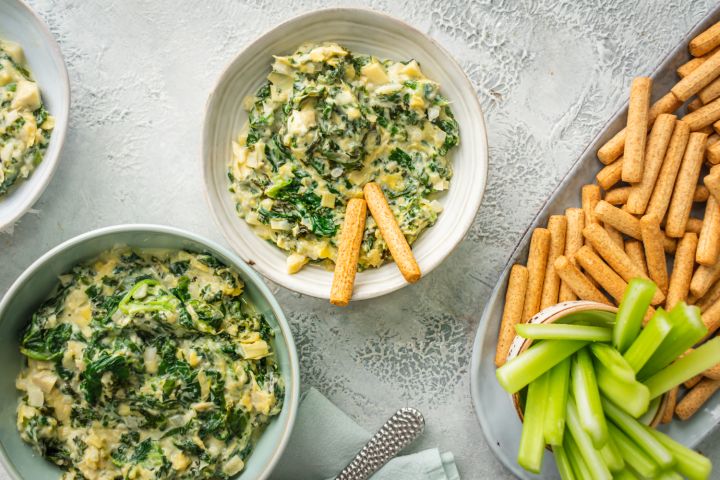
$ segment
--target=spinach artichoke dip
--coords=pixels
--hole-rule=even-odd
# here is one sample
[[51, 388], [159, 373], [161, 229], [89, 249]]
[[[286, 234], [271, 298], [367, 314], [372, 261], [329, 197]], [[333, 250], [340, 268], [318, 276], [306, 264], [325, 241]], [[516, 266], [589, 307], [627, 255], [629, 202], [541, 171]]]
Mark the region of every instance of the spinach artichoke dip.
[[43, 159], [55, 122], [53, 117], [49, 115], [42, 102], [39, 89], [25, 63], [23, 50], [18, 44], [0, 40], [0, 196], [4, 196], [18, 180], [27, 178]]
[[[435, 222], [442, 208], [436, 197], [449, 186], [452, 171], [448, 153], [459, 141], [458, 127], [447, 101], [439, 92], [439, 85], [424, 76], [417, 61], [398, 62], [350, 52], [336, 43], [303, 44], [291, 56], [277, 56], [265, 84], [244, 105], [249, 112], [249, 120], [233, 144], [233, 157], [229, 164], [228, 175], [238, 214], [262, 237], [288, 252], [287, 271], [294, 274], [309, 261], [331, 268], [336, 257], [339, 233], [348, 199], [362, 197], [362, 187], [371, 180], [381, 185], [401, 229], [410, 243]], [[358, 266], [362, 269], [380, 266], [390, 255], [372, 217], [367, 219]]]
[[36, 311], [21, 340], [21, 351], [28, 363], [15, 381], [22, 395], [17, 411], [17, 427], [22, 438], [40, 454], [64, 469], [63, 479], [109, 480], [114, 479], [227, 479], [240, 472], [269, 419], [280, 412], [285, 388], [270, 344], [274, 332], [243, 295], [243, 284], [237, 273], [212, 256], [181, 251], [151, 250], [135, 251], [119, 247], [61, 277], [57, 291]]

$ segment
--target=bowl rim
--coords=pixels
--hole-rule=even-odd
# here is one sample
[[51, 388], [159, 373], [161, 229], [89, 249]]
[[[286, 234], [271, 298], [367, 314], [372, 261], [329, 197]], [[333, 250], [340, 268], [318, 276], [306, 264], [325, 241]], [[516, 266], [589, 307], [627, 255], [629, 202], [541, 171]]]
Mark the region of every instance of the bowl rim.
[[[47, 261], [71, 247], [85, 242], [90, 239], [128, 232], [147, 232], [167, 234], [197, 242], [217, 251], [232, 261], [234, 265], [260, 292], [268, 302], [277, 320], [279, 327], [287, 345], [291, 383], [290, 387], [290, 400], [283, 408], [288, 408], [288, 416], [278, 444], [257, 480], [266, 479], [273, 471], [288, 444], [296, 419], [299, 402], [300, 379], [298, 358], [295, 343], [286, 317], [277, 300], [260, 276], [234, 252], [204, 237], [176, 227], [156, 224], [122, 224], [94, 229], [71, 238], [50, 249], [26, 268], [10, 287], [0, 301], [0, 325], [11, 298], [24, 286], [28, 278], [43, 267]], [[0, 461], [14, 480], [25, 480], [12, 463], [4, 445], [0, 443]], [[35, 456], [41, 460], [45, 459]]]
[[[245, 46], [232, 58], [228, 61], [213, 85], [205, 104], [203, 122], [201, 154], [201, 161], [203, 169], [204, 195], [214, 221], [233, 250], [237, 251], [234, 240], [228, 232], [232, 227], [223, 222], [211, 196], [215, 189], [210, 187], [213, 183], [210, 156], [211, 144], [210, 111], [215, 99], [215, 92], [231, 77], [230, 70], [246, 52], [259, 43], [265, 41], [278, 30], [286, 29], [295, 23], [320, 15], [350, 15], [357, 13], [381, 17], [424, 38], [444, 56], [444, 61], [456, 67], [462, 74], [458, 80], [462, 83], [461, 88], [472, 93], [472, 109], [479, 112], [477, 128], [481, 133], [479, 144], [480, 171], [477, 177], [477, 187], [470, 190], [475, 193], [468, 197], [465, 210], [472, 213], [460, 217], [454, 229], [459, 233], [452, 235], [449, 240], [443, 243], [442, 253], [427, 260], [423, 266], [422, 277], [426, 276], [448, 257], [466, 237], [478, 214], [487, 185], [489, 154], [487, 129], [484, 113], [477, 94], [477, 90], [465, 71], [454, 57], [435, 39], [401, 19], [387, 13], [365, 7], [331, 7], [317, 9], [297, 15], [269, 28], [253, 41]], [[302, 282], [288, 282], [292, 274], [252, 262], [252, 267], [269, 280], [293, 291], [321, 299], [329, 299], [331, 289], [320, 291]], [[367, 291], [354, 292], [351, 301], [365, 300], [386, 295], [409, 285], [398, 270], [394, 276], [381, 282], [382, 287]], [[279, 248], [268, 244], [268, 248]], [[238, 216], [233, 220], [242, 221]]]
[[[0, 231], [12, 226], [26, 214], [37, 202], [48, 186], [57, 169], [63, 149], [69, 124], [69, 116], [71, 105], [71, 93], [69, 76], [65, 60], [59, 45], [42, 18], [23, 0], [15, 0], [16, 4], [26, 11], [34, 20], [40, 33], [44, 39], [44, 43], [50, 50], [52, 56], [59, 60], [60, 74], [57, 81], [61, 82], [62, 94], [62, 99], [67, 105], [66, 111], [59, 117], [53, 113], [52, 114], [57, 120], [51, 136], [51, 142], [55, 141], [57, 145], [57, 150], [50, 155], [47, 150], [41, 162], [49, 164], [49, 168], [45, 174], [37, 180], [35, 185], [28, 195], [26, 199], [15, 212], [11, 213], [7, 221], [0, 223]], [[37, 172], [33, 172], [24, 182], [31, 182]], [[7, 195], [16, 194], [15, 189], [11, 189]]]

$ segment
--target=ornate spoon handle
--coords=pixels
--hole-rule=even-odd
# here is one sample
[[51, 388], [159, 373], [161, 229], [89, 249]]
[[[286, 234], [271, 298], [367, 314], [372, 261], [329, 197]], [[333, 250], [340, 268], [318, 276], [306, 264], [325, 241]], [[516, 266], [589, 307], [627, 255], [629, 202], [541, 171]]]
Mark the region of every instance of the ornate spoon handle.
[[389, 419], [369, 441], [349, 464], [336, 478], [336, 480], [365, 480], [378, 470], [407, 446], [411, 443], [423, 432], [425, 424], [422, 414], [418, 410], [407, 407], [399, 410]]

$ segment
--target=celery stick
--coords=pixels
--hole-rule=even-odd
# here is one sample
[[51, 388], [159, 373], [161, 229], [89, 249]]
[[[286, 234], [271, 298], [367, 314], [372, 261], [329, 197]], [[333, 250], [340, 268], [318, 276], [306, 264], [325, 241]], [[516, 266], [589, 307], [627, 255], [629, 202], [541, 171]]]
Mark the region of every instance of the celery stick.
[[636, 373], [642, 369], [642, 368], [655, 352], [672, 329], [672, 325], [669, 314], [661, 308], [659, 308], [645, 327], [640, 333], [624, 354], [624, 357]]
[[613, 478], [616, 480], [640, 480], [638, 476], [630, 469], [627, 468], [619, 472], [615, 472]]
[[709, 479], [712, 471], [712, 463], [708, 458], [676, 441], [669, 436], [652, 428], [646, 426], [644, 428], [657, 438], [673, 455], [676, 460], [675, 469], [690, 480], [704, 480]]
[[568, 432], [564, 437], [564, 448], [573, 471], [575, 478], [583, 480], [591, 478], [591, 473], [577, 445], [570, 432]]
[[640, 474], [643, 478], [655, 478], [659, 471], [659, 467], [650, 457], [650, 456], [618, 428], [613, 423], [609, 423], [608, 426], [610, 434], [621, 453], [626, 463], [634, 470]]
[[554, 446], [562, 445], [565, 428], [565, 422], [566, 408], [570, 379], [570, 359], [566, 358], [549, 371], [549, 382], [548, 393], [546, 401], [546, 406], [544, 428], [545, 442]]
[[615, 324], [615, 313], [606, 311], [594, 310], [588, 310], [584, 311], [576, 312], [563, 317], [560, 321], [564, 324], [599, 326], [610, 328], [613, 328]]
[[537, 379], [529, 384], [525, 405], [524, 414], [523, 425], [517, 459], [519, 465], [528, 471], [535, 473], [539, 473], [542, 467], [545, 444], [543, 431], [545, 408], [545, 402], [548, 392], [548, 388], [549, 372], [542, 375]]
[[702, 321], [699, 308], [693, 306], [689, 306], [680, 301], [670, 312], [670, 320], [673, 328], [645, 365], [638, 373], [638, 378], [645, 379], [664, 368], [704, 337], [707, 333], [707, 328]]
[[622, 355], [614, 348], [608, 345], [600, 343], [593, 343], [589, 346], [594, 357], [614, 375], [619, 379], [627, 382], [631, 382], [636, 380], [635, 372]]
[[584, 346], [588, 342], [578, 341], [550, 340], [537, 343], [523, 353], [506, 363], [496, 370], [496, 376], [501, 386], [509, 393], [514, 394], [557, 364]]
[[654, 295], [656, 290], [655, 284], [648, 279], [635, 278], [630, 281], [625, 291], [616, 316], [616, 323], [613, 332], [613, 346], [622, 353], [632, 344], [639, 332], [642, 324], [643, 319]]
[[644, 383], [649, 389], [651, 398], [657, 397], [697, 375], [709, 368], [720, 363], [720, 337], [715, 337], [685, 356], [677, 360], [667, 367], [646, 380]]
[[575, 480], [576, 476], [573, 472], [572, 466], [565, 449], [562, 445], [556, 445], [552, 447], [556, 464], [559, 473], [562, 480]]
[[545, 324], [529, 324], [517, 324], [515, 328], [518, 335], [524, 338], [539, 340], [580, 340], [594, 342], [610, 342], [612, 338], [612, 332], [611, 328], [593, 326], [564, 324], [559, 323]]
[[657, 480], [684, 480], [682, 476], [675, 471], [671, 470], [667, 470], [662, 472], [657, 476]]
[[596, 373], [599, 388], [603, 395], [612, 401], [626, 412], [636, 418], [640, 417], [648, 410], [649, 402], [649, 390], [645, 385], [633, 379], [631, 382], [626, 382], [618, 378], [608, 369], [602, 364], [596, 361]]
[[625, 466], [625, 463], [618, 448], [613, 441], [612, 437], [608, 437], [608, 441], [602, 448], [600, 452], [606, 464], [611, 472], [615, 473], [623, 470]]
[[607, 441], [607, 428], [600, 400], [600, 396], [591, 357], [587, 349], [580, 349], [572, 360], [571, 371], [572, 389], [580, 420], [582, 426], [592, 439], [595, 448], [600, 449]]
[[568, 400], [568, 405], [566, 422], [568, 427], [569, 432], [576, 443], [579, 451], [588, 469], [591, 473], [590, 477], [581, 476], [580, 478], [592, 478], [593, 480], [602, 479], [610, 479], [612, 476], [599, 451], [594, 447], [592, 439], [584, 429], [580, 421], [580, 414], [573, 398], [571, 396]]
[[652, 434], [648, 433], [642, 424], [603, 397], [602, 404], [606, 414], [613, 423], [626, 434], [643, 450], [663, 469], [667, 469], [673, 466], [676, 461], [670, 451], [661, 444]]

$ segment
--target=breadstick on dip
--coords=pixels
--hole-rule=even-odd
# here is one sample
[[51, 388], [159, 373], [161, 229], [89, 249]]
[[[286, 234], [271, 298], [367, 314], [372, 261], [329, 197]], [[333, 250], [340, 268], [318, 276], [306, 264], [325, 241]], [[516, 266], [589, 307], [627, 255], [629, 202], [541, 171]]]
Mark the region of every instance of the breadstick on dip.
[[601, 220], [604, 224], [609, 225], [627, 235], [636, 239], [641, 239], [641, 236], [639, 220], [631, 214], [624, 210], [616, 207], [603, 200], [598, 202], [594, 212], [596, 217]]
[[533, 232], [529, 248], [527, 266], [529, 275], [523, 313], [522, 321], [526, 322], [540, 311], [542, 293], [550, 248], [551, 236], [549, 230], [542, 228], [536, 228]]
[[676, 407], [675, 412], [681, 420], [687, 420], [693, 416], [702, 406], [720, 387], [720, 380], [715, 380], [704, 378], [685, 395]]
[[[566, 210], [567, 226], [565, 246], [565, 256], [574, 263], [574, 254], [583, 246], [584, 240], [582, 233], [584, 226], [584, 219], [585, 217], [584, 210], [580, 208], [570, 208]], [[561, 280], [559, 296], [559, 302], [563, 302], [577, 300], [577, 297], [566, 283]]]
[[659, 221], [653, 216], [649, 215], [645, 215], [639, 221], [648, 269], [649, 276], [653, 281], [665, 295], [668, 291], [668, 275], [665, 254], [663, 244], [663, 239], [664, 235], [661, 231]]
[[541, 310], [558, 303], [558, 299], [560, 286], [560, 279], [554, 269], [554, 263], [555, 259], [564, 254], [567, 228], [567, 218], [563, 215], [554, 215], [549, 218], [547, 227], [550, 232], [551, 240], [550, 251], [547, 264], [546, 269], [541, 300]]
[[667, 402], [661, 419], [661, 423], [666, 424], [671, 422], [673, 418], [676, 405], [677, 401], [677, 396], [679, 389], [678, 385], [668, 392]]
[[622, 167], [623, 163], [623, 159], [622, 157], [600, 170], [596, 176], [596, 180], [599, 186], [607, 191], [621, 180]]
[[647, 142], [644, 167], [641, 181], [632, 187], [630, 193], [626, 206], [629, 213], [636, 214], [644, 214], [655, 185], [659, 173], [663, 163], [676, 121], [676, 116], [669, 114], [662, 114], [657, 119], [653, 126]]
[[706, 203], [705, 215], [701, 224], [701, 230], [699, 236], [696, 257], [696, 262], [702, 265], [710, 266], [716, 263], [720, 254], [720, 204], [715, 196], [711, 196]]
[[581, 190], [581, 201], [582, 207], [585, 212], [585, 226], [594, 223], [599, 223], [595, 215], [594, 211], [597, 204], [601, 198], [600, 188], [596, 185], [589, 184], [583, 186]]
[[379, 185], [370, 181], [364, 186], [363, 191], [368, 207], [393, 258], [404, 278], [410, 283], [417, 282], [421, 276], [421, 271], [414, 257], [411, 249], [395, 218]]
[[610, 305], [613, 304], [593, 284], [585, 275], [564, 256], [560, 256], [555, 260], [554, 265], [555, 269], [558, 274], [568, 285], [580, 299], [585, 300], [594, 301]]
[[628, 284], [614, 271], [588, 246], [584, 246], [575, 253], [575, 259], [585, 272], [597, 281], [598, 284], [614, 298], [618, 304], [621, 300], [624, 292]]
[[695, 255], [698, 239], [695, 233], [688, 232], [683, 237], [678, 244], [674, 260], [672, 272], [670, 276], [668, 291], [666, 297], [665, 309], [669, 311], [680, 301], [686, 301], [688, 296], [694, 265]]
[[[703, 160], [703, 156], [707, 134], [694, 132], [690, 135], [686, 150], [677, 177], [668, 212], [665, 231], [668, 236], [678, 238], [684, 235], [692, 204], [693, 195], [698, 181]], [[653, 214], [657, 219], [662, 217]]]
[[521, 322], [528, 281], [528, 269], [524, 266], [516, 264], [511, 268], [509, 276], [505, 299], [503, 314], [501, 322], [496, 350], [495, 363], [497, 367], [503, 365], [506, 361], [512, 342], [516, 335], [515, 329], [515, 325]]
[[689, 74], [680, 80], [676, 85], [672, 87], [671, 91], [679, 100], [686, 101], [699, 92], [708, 85], [720, 75], [720, 55], [715, 53]]
[[712, 124], [720, 119], [720, 99], [716, 99], [708, 104], [682, 117], [682, 121], [688, 124], [691, 131], [697, 131]]
[[365, 200], [361, 199], [350, 199], [346, 208], [345, 217], [340, 236], [330, 296], [330, 303], [339, 306], [346, 306], [350, 301], [352, 294], [365, 227], [367, 208]]
[[690, 134], [688, 126], [683, 121], [676, 121], [676, 123], [669, 145], [652, 194], [645, 213], [655, 216], [657, 218], [664, 218], [671, 199], [677, 175], [680, 168], [689, 138]]
[[711, 266], [700, 265], [695, 271], [692, 278], [690, 286], [690, 292], [695, 296], [699, 298], [704, 296], [710, 288], [720, 277], [720, 261]]
[[612, 205], [616, 206], [620, 205], [624, 205], [627, 201], [632, 187], [618, 187], [607, 191], [605, 194], [604, 200]]
[[643, 242], [636, 240], [633, 239], [625, 241], [624, 245], [625, 251], [627, 254], [636, 265], [640, 266], [643, 272], [648, 276], [648, 270], [646, 261], [645, 256]]
[[718, 22], [692, 39], [689, 44], [689, 52], [695, 57], [699, 57], [704, 55], [711, 51], [720, 45], [720, 22]]
[[649, 123], [649, 108], [652, 84], [652, 80], [647, 77], [638, 77], [633, 80], [631, 87], [627, 118], [626, 137], [623, 159], [622, 180], [626, 182], [639, 182], [642, 178], [647, 134]]

